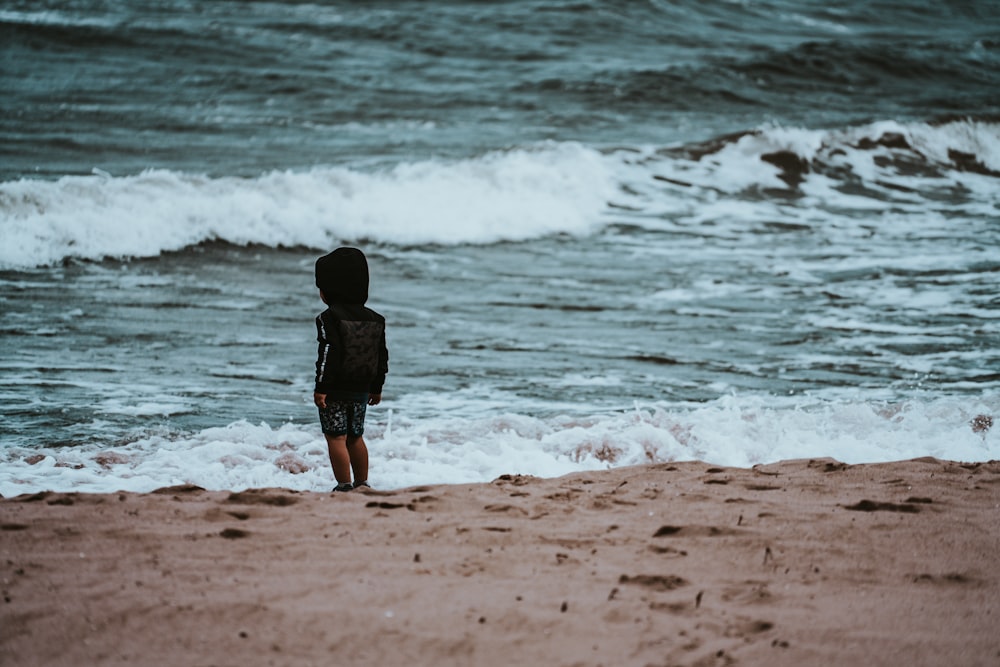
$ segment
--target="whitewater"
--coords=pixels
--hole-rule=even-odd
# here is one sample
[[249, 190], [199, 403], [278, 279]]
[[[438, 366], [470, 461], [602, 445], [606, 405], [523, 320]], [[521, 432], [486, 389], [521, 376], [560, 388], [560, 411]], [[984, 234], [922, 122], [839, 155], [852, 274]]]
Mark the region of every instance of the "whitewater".
[[[1000, 124], [958, 120], [938, 125], [880, 122], [843, 131], [764, 127], [716, 145], [645, 146], [602, 150], [575, 143], [543, 143], [532, 148], [490, 153], [474, 160], [408, 162], [378, 171], [326, 166], [303, 172], [273, 172], [254, 178], [212, 177], [157, 169], [119, 178], [99, 170], [92, 176], [67, 176], [54, 181], [22, 180], [0, 184], [0, 212], [5, 241], [0, 252], [0, 267], [9, 269], [51, 265], [69, 258], [90, 259], [148, 257], [209, 241], [320, 249], [341, 238], [406, 246], [523, 241], [560, 233], [582, 236], [619, 219], [646, 226], [696, 224], [704, 220], [831, 225], [853, 214], [946, 216], [935, 195], [958, 195], [959, 202], [948, 202], [948, 216], [963, 213], [989, 220], [999, 204], [994, 180], [1000, 172]], [[791, 192], [789, 178], [802, 186], [791, 201], [768, 199], [747, 202], [746, 192]]]
[[[698, 460], [725, 466], [745, 467], [782, 460], [831, 457], [849, 464], [903, 460], [927, 456], [960, 461], [996, 460], [1000, 455], [1000, 439], [982, 424], [982, 414], [996, 414], [1000, 402], [947, 400], [884, 405], [837, 403], [777, 407], [774, 399], [725, 397], [701, 406], [639, 405], [616, 414], [538, 418], [515, 413], [477, 418], [429, 418], [413, 420], [391, 412], [373, 420], [365, 434], [371, 445], [373, 472], [384, 490], [424, 484], [487, 482], [507, 473], [551, 477], [578, 471], [670, 461]], [[317, 428], [294, 423], [272, 426], [241, 421], [188, 434], [148, 435], [122, 445], [61, 448], [6, 449], [0, 481], [0, 493], [5, 497], [47, 490], [90, 492], [146, 492], [165, 487], [192, 484], [214, 490], [281, 487], [303, 491], [325, 491], [334, 485], [324, 440]]]

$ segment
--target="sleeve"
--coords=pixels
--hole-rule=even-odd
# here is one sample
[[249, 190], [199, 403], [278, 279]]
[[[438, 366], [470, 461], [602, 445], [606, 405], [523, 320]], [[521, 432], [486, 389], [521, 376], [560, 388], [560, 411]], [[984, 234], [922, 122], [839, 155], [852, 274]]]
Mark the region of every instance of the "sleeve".
[[335, 357], [332, 341], [328, 334], [326, 325], [321, 315], [316, 318], [318, 349], [316, 365], [315, 392], [320, 393], [324, 393], [321, 389], [322, 385], [328, 378], [331, 370], [330, 366], [331, 362]]
[[370, 386], [369, 393], [374, 394], [381, 394], [388, 369], [388, 353], [386, 341], [384, 322], [383, 323], [379, 346], [378, 368], [376, 376], [374, 377]]

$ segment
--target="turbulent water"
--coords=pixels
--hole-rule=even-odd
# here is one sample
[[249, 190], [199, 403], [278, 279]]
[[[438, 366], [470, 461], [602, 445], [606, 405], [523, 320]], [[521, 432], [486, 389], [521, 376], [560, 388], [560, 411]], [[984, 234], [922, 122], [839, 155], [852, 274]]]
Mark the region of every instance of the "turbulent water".
[[487, 480], [507, 472], [546, 475], [651, 461], [698, 459], [731, 466], [820, 455], [855, 462], [929, 456], [974, 461], [1000, 457], [1000, 320], [1000, 8], [994, 2], [563, 2], [315, 3], [77, 1], [0, 3], [0, 491], [149, 489], [185, 482], [223, 490], [268, 485], [322, 491], [333, 483], [311, 396], [318, 297], [311, 278], [314, 258], [343, 243], [363, 247], [373, 268], [371, 305], [389, 320], [390, 371], [383, 405], [369, 410], [368, 433], [375, 486]]

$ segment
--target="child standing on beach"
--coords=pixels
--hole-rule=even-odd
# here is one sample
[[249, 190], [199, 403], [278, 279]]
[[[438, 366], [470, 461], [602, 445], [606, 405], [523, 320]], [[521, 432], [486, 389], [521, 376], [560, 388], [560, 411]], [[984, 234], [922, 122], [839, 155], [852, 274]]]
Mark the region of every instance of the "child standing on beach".
[[363, 437], [366, 406], [379, 404], [388, 366], [388, 355], [385, 336], [385, 320], [381, 315], [364, 305], [368, 299], [369, 272], [365, 255], [356, 248], [342, 247], [318, 259], [315, 266], [316, 282], [321, 298], [328, 308], [316, 318], [319, 345], [314, 396], [337, 484], [334, 491], [340, 492], [368, 486], [368, 450]]

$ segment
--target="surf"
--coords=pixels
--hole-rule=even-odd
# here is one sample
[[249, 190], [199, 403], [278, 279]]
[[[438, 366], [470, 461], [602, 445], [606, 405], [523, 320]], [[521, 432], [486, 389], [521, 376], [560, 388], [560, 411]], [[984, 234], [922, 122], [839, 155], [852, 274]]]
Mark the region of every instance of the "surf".
[[271, 172], [256, 178], [210, 177], [164, 170], [149, 170], [137, 175], [116, 177], [100, 172], [84, 177], [64, 177], [54, 181], [21, 180], [0, 185], [0, 227], [6, 240], [0, 253], [0, 267], [11, 269], [55, 264], [66, 258], [87, 259], [149, 257], [214, 240], [240, 245], [323, 248], [343, 240], [378, 242], [405, 246], [519, 241], [557, 233], [581, 234], [593, 229], [615, 185], [598, 151], [575, 144], [552, 144], [530, 149], [495, 152], [475, 159], [446, 162], [430, 160], [400, 164], [384, 170], [369, 172], [347, 167], [325, 167], [302, 172]]
[[[618, 411], [540, 416], [500, 411], [465, 417], [420, 415], [407, 407], [406, 401], [390, 401], [370, 415], [368, 433], [373, 475], [379, 488], [388, 489], [420, 484], [488, 482], [506, 473], [553, 477], [574, 472], [643, 464], [692, 460], [743, 468], [790, 459], [831, 456], [847, 464], [894, 461], [927, 456], [969, 462], [1000, 459], [1000, 435], [992, 422], [1000, 407], [996, 395], [976, 399], [940, 398], [900, 401], [808, 401], [772, 397], [731, 395], [701, 404], [639, 403]], [[317, 425], [288, 422], [274, 425], [241, 421], [191, 432], [154, 429], [117, 444], [97, 443], [72, 447], [6, 447], [0, 450], [0, 495], [6, 497], [45, 490], [67, 492], [146, 492], [166, 486], [193, 484], [213, 491], [276, 487], [307, 491], [329, 490], [332, 478], [325, 443]]]
[[14, 269], [53, 265], [69, 258], [86, 259], [150, 257], [215, 240], [243, 246], [324, 248], [347, 240], [401, 246], [479, 244], [529, 240], [560, 234], [584, 236], [609, 225], [625, 222], [653, 229], [704, 223], [783, 223], [796, 226], [833, 225], [854, 219], [909, 213], [937, 216], [946, 204], [951, 220], [957, 211], [974, 220], [987, 220], [997, 204], [996, 184], [1000, 174], [1000, 123], [989, 120], [953, 119], [932, 123], [879, 122], [851, 128], [821, 130], [769, 125], [703, 142], [665, 146], [604, 147], [551, 142], [459, 160], [428, 159], [372, 170], [349, 165], [267, 173], [254, 178], [216, 177], [165, 170], [148, 170], [136, 175], [116, 176], [97, 170], [90, 176], [68, 176], [52, 181], [25, 179], [0, 184], [0, 227], [6, 240], [0, 251], [0, 268]]

